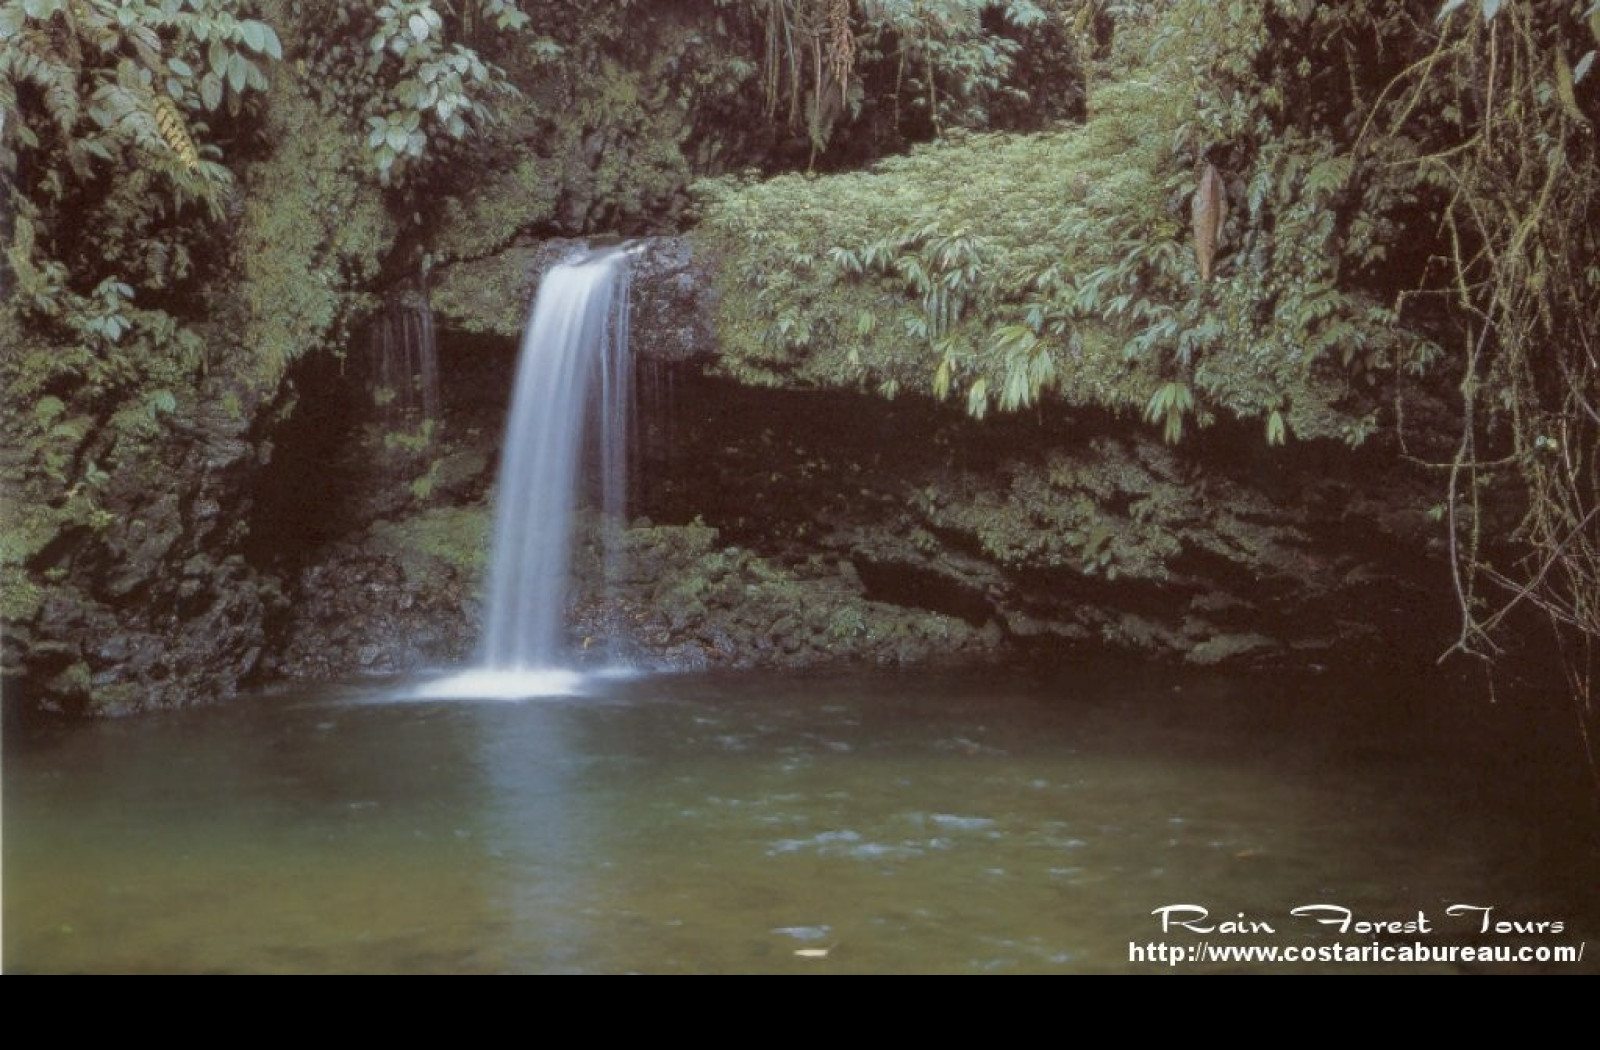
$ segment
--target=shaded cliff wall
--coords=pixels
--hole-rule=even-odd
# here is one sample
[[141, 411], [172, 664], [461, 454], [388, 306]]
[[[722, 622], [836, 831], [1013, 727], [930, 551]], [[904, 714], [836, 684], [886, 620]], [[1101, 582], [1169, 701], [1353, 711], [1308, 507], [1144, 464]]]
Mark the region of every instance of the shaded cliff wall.
[[[1149, 423], [1102, 410], [1048, 404], [1038, 413], [976, 421], [950, 405], [908, 394], [892, 400], [848, 389], [750, 387], [721, 375], [716, 257], [679, 238], [650, 242], [634, 280], [634, 338], [642, 389], [628, 544], [635, 569], [609, 596], [589, 579], [573, 603], [575, 647], [618, 637], [640, 663], [664, 665], [802, 665], [837, 660], [901, 663], [945, 657], [1071, 657], [1118, 651], [1206, 665], [1306, 666], [1419, 663], [1435, 657], [1449, 625], [1446, 583], [1426, 480], [1379, 440], [1355, 451], [1334, 440], [1267, 447], [1254, 427], [1216, 425], [1173, 447]], [[400, 669], [469, 658], [476, 635], [488, 492], [521, 318], [544, 269], [581, 244], [548, 241], [438, 272], [434, 301], [446, 329], [502, 336], [445, 337], [445, 377], [456, 394], [438, 454], [461, 483], [429, 506], [391, 507], [373, 527], [358, 529], [303, 567], [282, 670], [298, 673]], [[385, 597], [362, 606], [361, 593], [374, 588]], [[597, 577], [599, 558], [578, 559]]]

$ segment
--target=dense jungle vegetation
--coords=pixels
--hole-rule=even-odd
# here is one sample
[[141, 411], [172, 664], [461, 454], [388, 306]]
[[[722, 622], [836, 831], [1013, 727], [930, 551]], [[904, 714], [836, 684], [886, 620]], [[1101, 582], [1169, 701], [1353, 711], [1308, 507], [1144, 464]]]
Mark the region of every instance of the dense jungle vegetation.
[[[8, 0], [0, 5], [0, 163], [6, 171], [0, 365], [6, 396], [0, 598], [9, 670], [37, 661], [87, 567], [176, 543], [133, 534], [119, 503], [163, 484], [173, 443], [294, 410], [283, 377], [296, 358], [339, 354], [390, 286], [530, 236], [689, 229], [721, 262], [724, 371], [750, 383], [839, 387], [955, 399], [972, 415], [1097, 407], [1180, 442], [1220, 419], [1251, 420], [1266, 447], [1297, 441], [1385, 442], [1433, 466], [1462, 625], [1453, 650], [1490, 660], [1510, 618], [1536, 611], [1553, 627], [1584, 705], [1600, 632], [1600, 146], [1600, 4], [1584, 0], [1232, 0], [520, 0], [393, 0], [361, 6], [323, 0]], [[1448, 392], [1450, 443], [1427, 440], [1442, 424], [1427, 395]], [[101, 601], [133, 600], [162, 585], [133, 580]], [[224, 510], [209, 543], [237, 542]]]

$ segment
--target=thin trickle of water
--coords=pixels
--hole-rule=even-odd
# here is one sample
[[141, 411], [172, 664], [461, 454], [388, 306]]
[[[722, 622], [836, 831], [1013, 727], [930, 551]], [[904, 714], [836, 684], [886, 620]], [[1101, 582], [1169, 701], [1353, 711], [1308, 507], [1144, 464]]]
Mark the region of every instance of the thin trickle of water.
[[[631, 361], [628, 348], [628, 250], [598, 253], [553, 268], [542, 281], [524, 336], [497, 488], [495, 530], [488, 582], [488, 605], [482, 662], [492, 672], [546, 671], [563, 666], [564, 621], [579, 468], [590, 427], [595, 428], [599, 500], [611, 523], [623, 513], [626, 494], [627, 417], [631, 399]], [[607, 577], [617, 576], [615, 543], [608, 543]]]
[[639, 424], [632, 435], [632, 462], [641, 465], [634, 472], [633, 483], [645, 502], [653, 502], [660, 494], [659, 479], [669, 477], [678, 465], [674, 454], [677, 444], [674, 423], [677, 417], [676, 372], [672, 366], [654, 358], [637, 362], [636, 418]]
[[422, 419], [437, 420], [440, 414], [440, 381], [434, 321], [426, 291], [419, 295], [409, 294], [391, 301], [369, 327], [370, 373], [376, 399], [387, 416], [421, 414]]

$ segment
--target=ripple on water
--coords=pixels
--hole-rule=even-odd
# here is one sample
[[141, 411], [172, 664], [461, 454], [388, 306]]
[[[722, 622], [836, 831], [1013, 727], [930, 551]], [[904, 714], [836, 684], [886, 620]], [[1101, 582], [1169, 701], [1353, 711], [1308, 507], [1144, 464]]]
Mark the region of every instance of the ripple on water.
[[937, 827], [953, 831], [975, 831], [984, 830], [994, 827], [996, 823], [995, 819], [983, 817], [966, 817], [954, 814], [944, 813], [935, 813], [927, 816], [927, 821]]

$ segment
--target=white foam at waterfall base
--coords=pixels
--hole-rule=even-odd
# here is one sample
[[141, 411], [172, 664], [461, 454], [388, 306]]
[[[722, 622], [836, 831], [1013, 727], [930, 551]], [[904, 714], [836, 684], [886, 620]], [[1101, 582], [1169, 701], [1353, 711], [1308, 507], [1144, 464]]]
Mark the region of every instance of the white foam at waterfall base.
[[555, 669], [539, 670], [506, 670], [478, 669], [452, 675], [422, 684], [406, 694], [409, 699], [460, 699], [519, 700], [582, 695], [591, 677], [576, 671]]
[[442, 676], [408, 689], [398, 696], [388, 696], [385, 700], [489, 700], [512, 701], [592, 695], [597, 691], [604, 692], [608, 684], [637, 677], [643, 672], [628, 667], [608, 667], [594, 671], [581, 671], [562, 669], [530, 670], [509, 670], [475, 669]]

